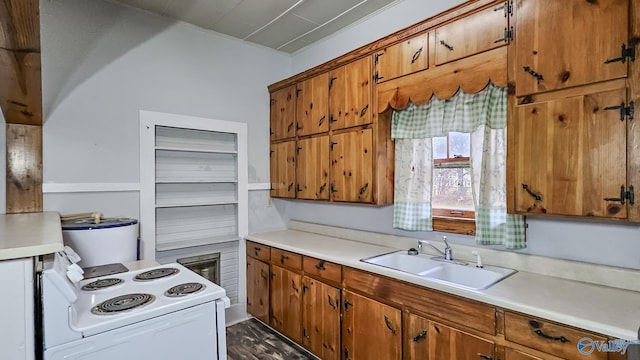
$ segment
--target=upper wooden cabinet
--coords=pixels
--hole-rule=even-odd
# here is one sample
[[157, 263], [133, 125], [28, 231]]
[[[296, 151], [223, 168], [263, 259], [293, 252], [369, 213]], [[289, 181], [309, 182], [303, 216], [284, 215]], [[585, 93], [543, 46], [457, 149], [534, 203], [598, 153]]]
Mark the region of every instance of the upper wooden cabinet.
[[297, 135], [302, 136], [320, 133], [327, 132], [329, 128], [328, 107], [328, 93], [329, 81], [328, 73], [326, 72], [303, 81], [296, 86], [296, 107]]
[[604, 0], [596, 1], [574, 0], [516, 0], [516, 28], [515, 32], [516, 54], [515, 78], [516, 82], [516, 95], [519, 96], [593, 83], [627, 76], [627, 61], [609, 61], [622, 56], [621, 48], [629, 45], [629, 0]]
[[355, 131], [351, 131], [333, 135], [331, 141], [331, 169], [332, 177], [331, 186], [332, 200], [337, 201], [356, 202], [371, 203], [373, 200], [373, 130], [370, 128]]
[[294, 198], [296, 194], [295, 189], [295, 179], [296, 141], [286, 141], [284, 142], [270, 144], [270, 169], [271, 185], [270, 196], [275, 197]]
[[541, 214], [626, 219], [629, 201], [620, 195], [621, 191], [628, 191], [626, 166], [627, 132], [627, 121], [620, 118], [620, 111], [605, 109], [626, 103], [626, 88], [615, 90], [553, 99], [517, 106], [517, 121], [513, 123], [516, 138], [513, 151], [515, 155], [515, 182], [516, 211], [525, 214]]
[[320, 135], [322, 136], [313, 137], [299, 140], [297, 146], [297, 160], [299, 165], [296, 169], [296, 177], [297, 181], [296, 190], [298, 199], [321, 200], [328, 200], [330, 195], [329, 172], [329, 154], [330, 150], [329, 135]]
[[329, 102], [331, 129], [333, 130], [347, 128], [371, 123], [373, 118], [372, 114], [374, 110], [372, 103], [372, 74], [371, 55], [340, 67], [330, 72], [329, 85]]
[[388, 47], [378, 52], [374, 56], [374, 65], [375, 67], [374, 80], [379, 83], [422, 70], [427, 69], [429, 65], [428, 42], [428, 32]]
[[507, 34], [509, 30], [507, 11], [508, 13], [508, 8], [503, 5], [499, 6], [493, 6], [464, 17], [435, 29], [434, 33], [435, 39], [434, 54], [435, 60], [435, 64], [439, 65], [486, 51], [507, 44], [509, 40]]
[[291, 138], [295, 137], [295, 108], [296, 102], [295, 93], [296, 89], [295, 85], [291, 85], [271, 93], [270, 104], [270, 140], [277, 140]]

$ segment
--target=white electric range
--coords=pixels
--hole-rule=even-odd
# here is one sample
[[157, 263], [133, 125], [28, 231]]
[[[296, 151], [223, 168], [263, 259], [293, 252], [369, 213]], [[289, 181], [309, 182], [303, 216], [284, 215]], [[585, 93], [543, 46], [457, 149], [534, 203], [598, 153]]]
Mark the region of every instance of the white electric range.
[[44, 351], [44, 360], [73, 359], [107, 360], [118, 359], [190, 359], [195, 360], [226, 359], [225, 310], [230, 305], [224, 289], [177, 263], [169, 264], [85, 280], [82, 276], [82, 270], [74, 263], [80, 260], [67, 248], [64, 252], [56, 253], [52, 268], [42, 271], [42, 296]]

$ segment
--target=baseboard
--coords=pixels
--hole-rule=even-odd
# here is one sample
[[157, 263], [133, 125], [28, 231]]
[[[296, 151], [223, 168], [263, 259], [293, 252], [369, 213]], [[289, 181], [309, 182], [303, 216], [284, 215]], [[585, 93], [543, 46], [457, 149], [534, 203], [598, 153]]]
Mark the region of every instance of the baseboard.
[[246, 303], [240, 303], [238, 304], [234, 304], [229, 307], [225, 312], [225, 321], [226, 327], [249, 319], [249, 316], [246, 311]]

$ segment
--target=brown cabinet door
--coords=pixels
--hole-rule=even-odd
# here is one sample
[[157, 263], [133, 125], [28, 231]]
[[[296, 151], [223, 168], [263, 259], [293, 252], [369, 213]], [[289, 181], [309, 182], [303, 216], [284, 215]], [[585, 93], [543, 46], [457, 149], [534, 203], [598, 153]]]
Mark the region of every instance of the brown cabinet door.
[[270, 299], [271, 311], [270, 324], [274, 329], [296, 342], [300, 343], [301, 339], [301, 275], [277, 266], [271, 265], [271, 293]]
[[391, 46], [374, 55], [374, 63], [376, 72], [374, 76], [377, 82], [382, 82], [429, 68], [428, 67], [428, 41], [427, 43], [428, 34], [426, 33]]
[[296, 120], [297, 124], [297, 135], [301, 136], [327, 132], [329, 128], [328, 109], [328, 78], [328, 73], [324, 73], [301, 82], [297, 86]]
[[341, 301], [340, 290], [331, 286], [305, 276], [302, 281], [303, 283], [303, 307], [302, 320], [303, 318], [302, 342], [303, 346], [322, 359], [327, 360], [338, 360], [341, 358], [340, 343], [340, 307]]
[[329, 152], [330, 148], [328, 135], [304, 139], [298, 141], [297, 153], [298, 165], [296, 169], [297, 183], [297, 198], [301, 199], [324, 200], [329, 200]]
[[604, 63], [609, 59], [621, 57], [621, 45], [628, 43], [628, 34], [629, 0], [619, 0], [586, 1], [581, 0], [521, 0], [516, 2], [516, 29], [515, 33], [516, 55], [516, 95], [518, 96], [598, 82], [611, 79], [625, 77], [627, 73], [627, 63], [618, 62]]
[[295, 91], [296, 89], [294, 84], [285, 88], [272, 92], [270, 98], [270, 140], [277, 140], [289, 138], [293, 138], [295, 135]]
[[494, 6], [462, 18], [435, 29], [435, 47], [434, 52], [435, 60], [435, 64], [439, 65], [486, 51], [506, 44], [505, 33], [507, 29], [507, 18], [503, 9], [499, 9], [499, 6]]
[[404, 322], [403, 335], [404, 339], [403, 343], [404, 360], [428, 360], [428, 351], [429, 347], [428, 338], [429, 321], [425, 318], [406, 312], [403, 315], [403, 324]]
[[247, 256], [247, 312], [265, 323], [269, 323], [269, 264]]
[[605, 110], [606, 107], [619, 105], [626, 102], [626, 89], [618, 90], [565, 98], [517, 106], [517, 119], [513, 124], [515, 140], [515, 179], [516, 211], [525, 214], [566, 215], [626, 219], [628, 202], [608, 201], [604, 198], [620, 198], [621, 187], [626, 186], [626, 135], [627, 121], [620, 121], [620, 111]]
[[371, 56], [366, 57], [331, 71], [329, 82], [329, 102], [331, 129], [340, 129], [372, 123], [372, 112], [374, 111], [372, 101], [372, 75]]
[[430, 322], [428, 333], [429, 340], [429, 360], [474, 360], [495, 358], [495, 344], [492, 342], [450, 327], [434, 322]]
[[332, 201], [338, 201], [370, 203], [373, 202], [373, 165], [372, 128], [357, 130], [333, 135], [331, 141], [331, 183]]
[[344, 360], [351, 360], [384, 359], [388, 360], [401, 359], [402, 353], [402, 343], [401, 310], [392, 307], [348, 291], [343, 291], [343, 318], [342, 331]]
[[295, 141], [286, 141], [286, 142], [271, 144], [270, 147], [270, 167], [271, 187], [270, 196], [272, 197], [295, 198], [295, 157]]
[[505, 360], [543, 360], [538, 357], [521, 352], [510, 348], [506, 348], [505, 351]]

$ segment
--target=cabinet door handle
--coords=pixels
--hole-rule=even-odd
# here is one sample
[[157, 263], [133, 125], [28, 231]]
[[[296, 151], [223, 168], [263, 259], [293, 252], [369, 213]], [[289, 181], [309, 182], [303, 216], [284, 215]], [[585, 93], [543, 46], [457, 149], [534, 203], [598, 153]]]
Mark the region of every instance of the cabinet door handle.
[[293, 123], [292, 121], [288, 126], [287, 128], [287, 132], [290, 132], [292, 129], [294, 124]]
[[450, 51], [453, 51], [454, 50], [453, 46], [452, 46], [448, 44], [443, 40], [442, 41], [441, 39], [440, 44], [446, 48]]
[[538, 336], [548, 340], [554, 341], [558, 341], [562, 343], [566, 343], [570, 341], [565, 337], [563, 336], [552, 336], [545, 333], [540, 329], [540, 323], [534, 320], [530, 320], [529, 325], [532, 329], [530, 330]]
[[531, 190], [527, 184], [523, 183], [521, 184], [522, 188], [531, 196], [537, 201], [541, 201], [542, 199], [541, 195], [536, 193]]
[[421, 332], [414, 337], [413, 338], [413, 342], [417, 342], [421, 340], [426, 338], [427, 332], [427, 331], [423, 329]]
[[348, 299], [345, 299], [344, 304], [345, 311], [346, 309], [347, 311], [349, 306], [353, 306], [353, 302], [352, 304]]
[[417, 61], [420, 56], [421, 53], [423, 49], [421, 46], [413, 55], [412, 57], [411, 64], [413, 64]]
[[[482, 359], [487, 360], [494, 360], [495, 359], [493, 357], [485, 354], [479, 353], [476, 354]], [[499, 360], [499, 358], [496, 358], [495, 360]]]
[[289, 257], [285, 255], [281, 255], [281, 256], [280, 260], [283, 265], [285, 261], [289, 259]]
[[326, 270], [325, 265], [324, 267], [325, 262], [324, 260], [320, 260], [316, 265], [316, 269], [321, 270]]
[[391, 323], [389, 319], [386, 315], [384, 315], [384, 319], [386, 327], [395, 335], [396, 333], [396, 331]]
[[359, 193], [361, 195], [363, 195], [366, 191], [368, 187], [368, 183], [366, 183], [360, 188]]
[[524, 66], [526, 67], [523, 67], [523, 70], [528, 73], [532, 76], [536, 78], [539, 83], [540, 81], [544, 80], [544, 79], [543, 75], [538, 73], [528, 66]]
[[360, 117], [363, 117], [366, 113], [367, 110], [369, 106], [368, 104], [362, 108], [359, 114]]
[[320, 127], [323, 123], [326, 117], [326, 115], [325, 115], [321, 117], [318, 123], [318, 127]]
[[320, 186], [319, 191], [319, 193], [322, 193], [325, 189], [327, 185], [327, 183], [324, 183], [324, 184]]
[[261, 277], [265, 279], [266, 281], [267, 277], [268, 277], [266, 272], [262, 269], [261, 270]]
[[296, 291], [294, 292], [299, 292], [299, 289], [297, 288], [294, 280], [291, 280], [292, 286], [292, 288]]

